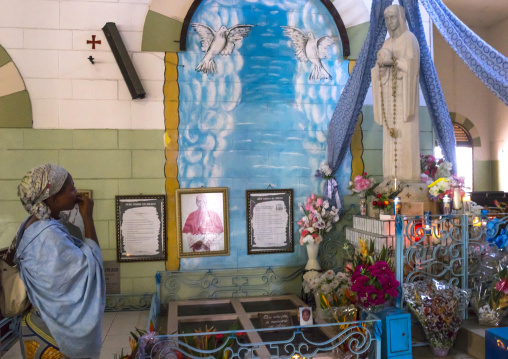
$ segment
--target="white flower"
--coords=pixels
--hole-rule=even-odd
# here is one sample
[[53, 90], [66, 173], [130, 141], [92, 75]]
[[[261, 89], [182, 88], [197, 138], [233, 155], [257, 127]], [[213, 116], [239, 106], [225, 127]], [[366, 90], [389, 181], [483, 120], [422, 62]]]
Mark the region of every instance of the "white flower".
[[327, 284], [322, 284], [320, 288], [320, 292], [321, 292], [325, 294], [327, 294], [331, 292], [332, 290], [331, 286]]
[[314, 222], [314, 227], [320, 229], [325, 229], [326, 225], [324, 221], [322, 220], [318, 220], [315, 224]]
[[307, 272], [303, 275], [303, 279], [305, 282], [309, 282], [313, 280], [314, 279], [318, 278], [320, 276], [319, 272], [312, 270]]
[[334, 279], [335, 277], [335, 272], [332, 270], [328, 270], [328, 271], [324, 273], [325, 279], [330, 280]]
[[329, 207], [329, 203], [326, 199], [323, 203], [323, 207], [324, 209], [328, 209]]

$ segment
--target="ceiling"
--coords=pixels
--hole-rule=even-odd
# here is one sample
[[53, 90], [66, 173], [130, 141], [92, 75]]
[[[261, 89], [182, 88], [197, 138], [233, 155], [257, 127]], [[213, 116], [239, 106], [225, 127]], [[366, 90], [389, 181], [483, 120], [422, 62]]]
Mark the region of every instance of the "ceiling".
[[470, 27], [479, 27], [488, 28], [508, 19], [508, 0], [443, 0], [443, 3], [463, 22]]

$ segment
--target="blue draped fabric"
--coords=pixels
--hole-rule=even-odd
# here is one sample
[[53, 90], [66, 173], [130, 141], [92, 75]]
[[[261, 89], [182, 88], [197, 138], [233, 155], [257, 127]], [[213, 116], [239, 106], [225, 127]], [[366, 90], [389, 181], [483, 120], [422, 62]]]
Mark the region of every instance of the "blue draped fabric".
[[[375, 65], [377, 53], [385, 40], [387, 31], [384, 22], [384, 10], [391, 5], [392, 0], [373, 0], [368, 33], [350, 77], [345, 86], [329, 124], [327, 153], [328, 163], [334, 175], [347, 154], [358, 119], [362, 107], [369, 87], [371, 82], [371, 68]], [[330, 199], [332, 204], [340, 208], [340, 203], [336, 203], [337, 193], [328, 193], [326, 189], [324, 195]], [[333, 179], [325, 185], [325, 189], [331, 188], [337, 190], [336, 181]]]
[[420, 84], [434, 128], [434, 132], [437, 138], [438, 143], [441, 148], [445, 158], [453, 165], [453, 172], [456, 173], [456, 153], [455, 149], [456, 143], [453, 125], [439, 80], [427, 43], [417, 0], [401, 0], [400, 3], [406, 9], [406, 16], [410, 30], [416, 37], [419, 43], [420, 49]]
[[102, 344], [101, 329], [105, 303], [105, 283], [101, 251], [98, 245], [87, 237], [83, 241], [70, 235], [65, 226], [53, 219], [35, 221], [25, 231], [16, 250], [15, 263], [19, 265], [21, 278], [26, 288], [28, 297], [33, 306], [38, 309], [44, 322], [58, 345], [61, 352], [71, 358], [99, 358]]
[[484, 41], [464, 24], [443, 4], [441, 0], [421, 0], [421, 1], [435, 25], [445, 39], [464, 62], [477, 77], [500, 99], [508, 106], [508, 59], [493, 48]]

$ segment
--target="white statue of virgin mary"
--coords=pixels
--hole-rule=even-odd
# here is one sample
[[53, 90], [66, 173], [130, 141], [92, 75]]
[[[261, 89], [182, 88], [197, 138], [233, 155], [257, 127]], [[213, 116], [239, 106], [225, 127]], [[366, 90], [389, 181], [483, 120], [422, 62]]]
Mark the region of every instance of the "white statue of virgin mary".
[[374, 120], [383, 127], [383, 175], [385, 179], [394, 178], [407, 182], [420, 182], [420, 144], [419, 137], [419, 76], [420, 54], [418, 40], [407, 28], [404, 7], [397, 5], [388, 6], [384, 13], [385, 22], [390, 36], [384, 43], [377, 55], [376, 65], [371, 69], [374, 112]]

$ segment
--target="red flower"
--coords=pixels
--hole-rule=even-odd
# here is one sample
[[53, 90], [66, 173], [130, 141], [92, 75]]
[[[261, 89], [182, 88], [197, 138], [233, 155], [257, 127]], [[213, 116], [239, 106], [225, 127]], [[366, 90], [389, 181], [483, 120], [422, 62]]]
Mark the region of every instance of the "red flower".
[[373, 206], [377, 206], [378, 204], [378, 202], [376, 201], [374, 201], [372, 202]]
[[380, 193], [378, 193], [377, 196], [378, 199], [382, 197], [382, 194]]

